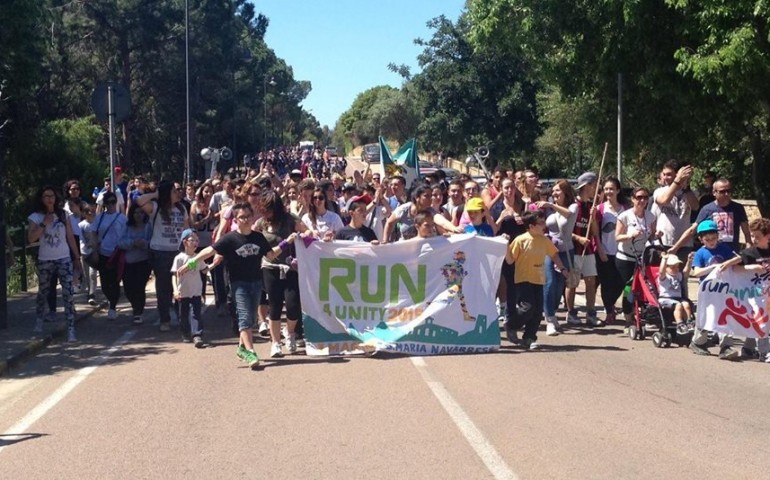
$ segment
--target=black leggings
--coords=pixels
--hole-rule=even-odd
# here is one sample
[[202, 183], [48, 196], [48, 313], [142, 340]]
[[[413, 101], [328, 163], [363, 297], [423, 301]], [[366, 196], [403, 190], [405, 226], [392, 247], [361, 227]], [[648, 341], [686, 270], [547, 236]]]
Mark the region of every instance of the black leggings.
[[[620, 278], [619, 284], [624, 288], [627, 283], [632, 279], [637, 263], [634, 261], [628, 261], [615, 257], [615, 265]], [[629, 314], [633, 312], [633, 304], [629, 302], [626, 296], [624, 294], [622, 303], [623, 313], [625, 314]]]
[[298, 275], [296, 271], [291, 270], [287, 272], [284, 279], [280, 279], [280, 270], [276, 268], [263, 268], [263, 275], [264, 289], [267, 293], [269, 305], [269, 316], [270, 320], [280, 320], [283, 307], [285, 301], [286, 307], [286, 315], [288, 320], [299, 320], [301, 315], [301, 307], [300, 303]]
[[598, 276], [601, 287], [601, 296], [603, 305], [608, 313], [613, 311], [614, 306], [623, 291], [625, 285], [625, 281], [621, 277], [616, 264], [614, 255], [608, 255], [608, 261], [602, 262], [597, 256], [596, 262]]

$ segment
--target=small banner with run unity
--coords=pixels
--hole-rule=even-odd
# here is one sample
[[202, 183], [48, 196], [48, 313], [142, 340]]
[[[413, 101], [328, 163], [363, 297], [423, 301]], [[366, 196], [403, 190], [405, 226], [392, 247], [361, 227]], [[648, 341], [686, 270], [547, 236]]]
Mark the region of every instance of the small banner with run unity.
[[305, 247], [302, 241], [296, 242], [306, 350], [309, 355], [339, 355], [369, 353], [384, 351], [415, 355], [432, 355], [488, 352], [499, 349], [500, 339], [495, 300], [507, 243], [503, 238], [487, 238], [464, 234], [426, 239], [414, 239], [386, 245], [338, 241], [330, 242], [316, 241]]
[[770, 273], [746, 271], [740, 268], [731, 268], [721, 272], [713, 271], [700, 283], [698, 293], [697, 325], [700, 329], [750, 338], [766, 338], [770, 330], [770, 324], [768, 317], [768, 296], [770, 292]]

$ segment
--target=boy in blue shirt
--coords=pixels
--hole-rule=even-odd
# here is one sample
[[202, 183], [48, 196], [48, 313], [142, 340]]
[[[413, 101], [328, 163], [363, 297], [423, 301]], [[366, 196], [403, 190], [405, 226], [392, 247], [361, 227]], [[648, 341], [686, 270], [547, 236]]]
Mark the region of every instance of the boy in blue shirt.
[[[703, 246], [694, 253], [690, 253], [693, 257], [690, 275], [696, 277], [701, 281], [716, 268], [722, 270], [741, 263], [741, 258], [735, 254], [732, 248], [728, 244], [720, 242], [718, 226], [713, 220], [707, 219], [698, 224], [696, 232]], [[711, 355], [707, 348], [708, 332], [696, 327], [689, 347], [693, 353], [700, 355]], [[719, 358], [726, 360], [738, 360], [741, 353], [732, 347], [732, 337], [728, 335], [720, 335], [720, 351]]]

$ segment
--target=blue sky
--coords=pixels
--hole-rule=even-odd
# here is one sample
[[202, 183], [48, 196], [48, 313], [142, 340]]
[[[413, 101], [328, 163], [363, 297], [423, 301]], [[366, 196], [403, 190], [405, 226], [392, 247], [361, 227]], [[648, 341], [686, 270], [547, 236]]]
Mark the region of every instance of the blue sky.
[[419, 72], [416, 56], [423, 50], [412, 42], [416, 38], [429, 39], [433, 33], [426, 25], [427, 21], [442, 14], [453, 21], [458, 19], [466, 0], [329, 0], [253, 0], [257, 10], [270, 19], [266, 35], [266, 44], [293, 69], [295, 79], [311, 81], [312, 91], [303, 103], [304, 108], [312, 113], [321, 124], [333, 128], [340, 115], [349, 108], [358, 94], [372, 87], [385, 84], [400, 87], [402, 83], [401, 77], [387, 69], [388, 63], [411, 65], [413, 74]]

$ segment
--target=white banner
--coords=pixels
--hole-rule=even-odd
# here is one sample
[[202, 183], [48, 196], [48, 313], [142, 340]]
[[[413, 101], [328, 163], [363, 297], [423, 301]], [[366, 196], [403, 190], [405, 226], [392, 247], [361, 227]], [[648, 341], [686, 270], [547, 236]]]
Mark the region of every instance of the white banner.
[[770, 290], [770, 273], [747, 272], [741, 268], [731, 268], [721, 272], [714, 271], [700, 283], [698, 293], [697, 326], [702, 329], [751, 338], [766, 338], [770, 329], [767, 309]]
[[499, 348], [500, 338], [495, 300], [507, 243], [503, 238], [485, 238], [464, 234], [422, 240], [418, 239], [383, 245], [337, 241], [333, 242], [315, 241], [304, 249], [301, 241], [296, 241], [306, 348], [308, 355], [331, 355], [369, 352], [380, 350], [419, 355], [489, 352]]

